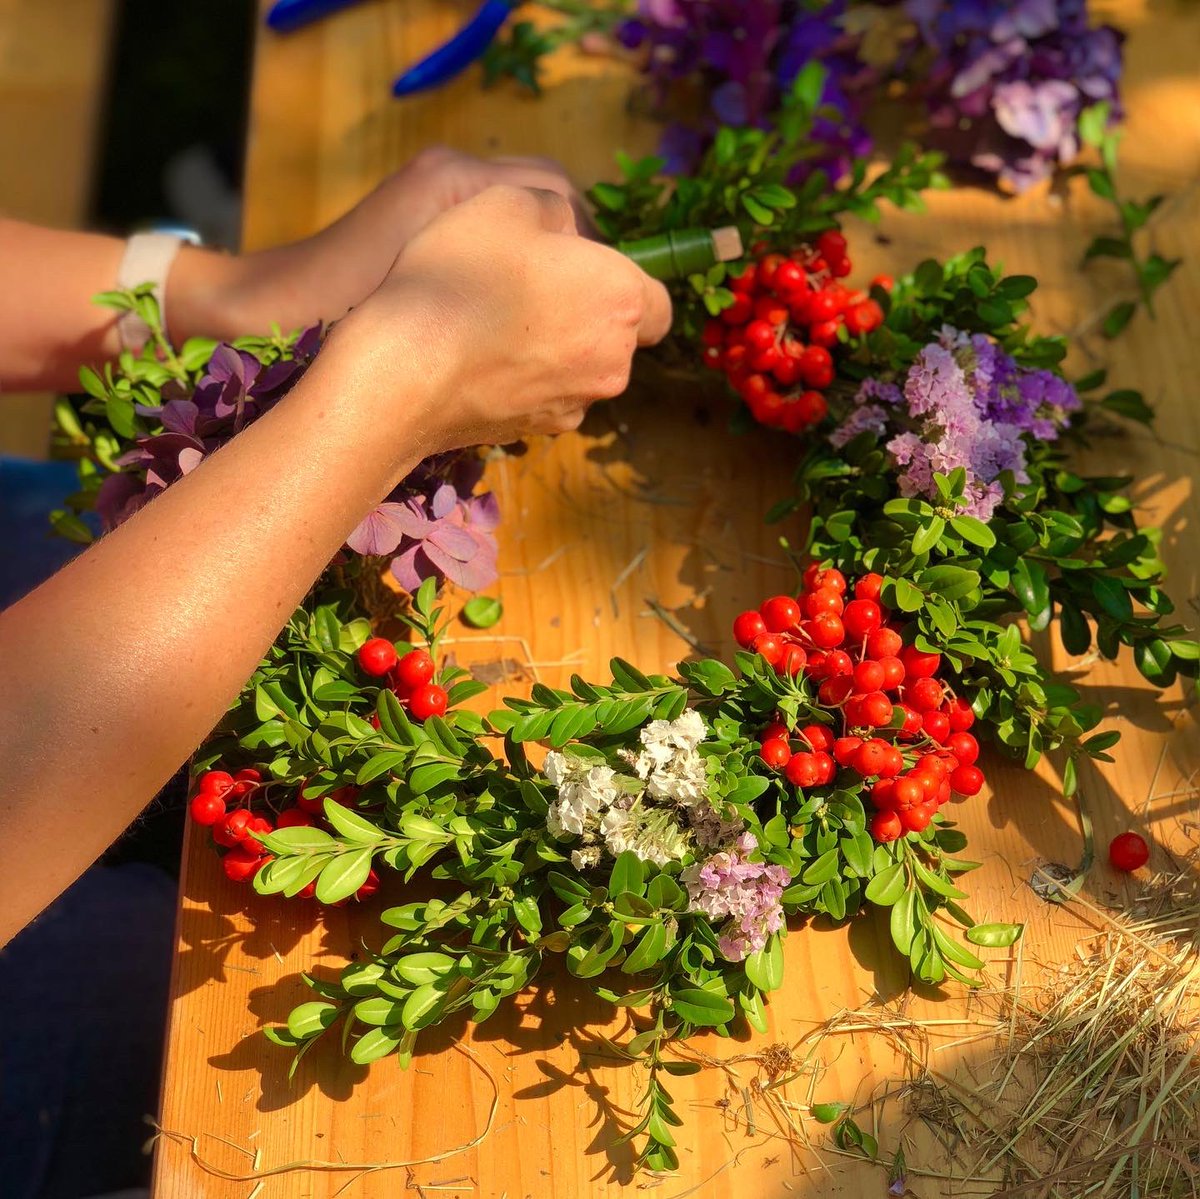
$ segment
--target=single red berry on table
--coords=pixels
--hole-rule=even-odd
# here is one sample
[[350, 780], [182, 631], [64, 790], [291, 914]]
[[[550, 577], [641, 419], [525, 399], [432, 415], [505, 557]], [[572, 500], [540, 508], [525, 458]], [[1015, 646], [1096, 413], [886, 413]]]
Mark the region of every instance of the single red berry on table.
[[226, 803], [221, 796], [212, 791], [201, 791], [190, 800], [190, 813], [193, 820], [203, 826], [213, 826], [226, 815]]
[[767, 631], [765, 622], [761, 614], [756, 611], [746, 611], [736, 617], [733, 624], [733, 632], [734, 638], [738, 645], [744, 648], [748, 648], [757, 636]]
[[436, 669], [432, 656], [425, 649], [414, 649], [405, 654], [395, 665], [393, 676], [397, 682], [410, 691], [414, 691], [419, 687], [431, 681]]
[[895, 811], [887, 810], [880, 810], [872, 818], [870, 824], [870, 832], [875, 841], [882, 843], [890, 843], [900, 838], [904, 831], [899, 815]]
[[1139, 834], [1132, 832], [1125, 832], [1114, 837], [1110, 844], [1109, 851], [1110, 864], [1116, 869], [1125, 872], [1131, 872], [1145, 866], [1149, 859], [1149, 849], [1146, 842]]
[[953, 791], [965, 796], [974, 796], [981, 790], [984, 782], [984, 775], [978, 767], [971, 765], [960, 765], [950, 773], [949, 783]]
[[376, 637], [368, 640], [357, 650], [357, 661], [363, 672], [372, 677], [383, 677], [396, 665], [398, 655], [392, 642], [384, 638]]
[[448, 693], [437, 684], [427, 683], [414, 690], [409, 701], [409, 707], [412, 714], [416, 719], [423, 721], [433, 716], [441, 716], [446, 713], [448, 702]]

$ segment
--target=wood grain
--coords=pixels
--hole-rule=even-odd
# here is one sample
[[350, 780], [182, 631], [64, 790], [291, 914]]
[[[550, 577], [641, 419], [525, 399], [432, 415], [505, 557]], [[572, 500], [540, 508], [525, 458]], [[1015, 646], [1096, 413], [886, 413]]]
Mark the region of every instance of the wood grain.
[[[156, 1193], [159, 1199], [481, 1195], [493, 1199], [569, 1199], [627, 1194], [629, 1153], [610, 1149], [614, 1112], [631, 1108], [640, 1080], [592, 1054], [594, 1034], [616, 1026], [586, 986], [552, 974], [510, 1011], [477, 1028], [438, 1032], [407, 1074], [388, 1061], [364, 1071], [315, 1052], [288, 1086], [285, 1059], [255, 1032], [263, 1020], [279, 1020], [302, 992], [299, 971], [335, 967], [376, 937], [371, 912], [340, 910], [312, 918], [278, 902], [247, 900], [222, 880], [216, 859], [197, 838], [188, 847], [165, 1081]], [[616, 652], [651, 670], [668, 670], [692, 648], [660, 615], [705, 646], [727, 650], [731, 615], [789, 582], [773, 531], [759, 517], [787, 489], [789, 447], [765, 435], [730, 438], [721, 404], [662, 378], [645, 377], [621, 401], [596, 409], [579, 435], [534, 444], [526, 457], [498, 461], [488, 475], [502, 503], [503, 622], [493, 634], [463, 635], [453, 649], [464, 664], [509, 663], [511, 693], [535, 676], [558, 685], [572, 669], [595, 676]], [[584, 181], [609, 174], [612, 149], [644, 150], [654, 133], [626, 116], [627, 79], [616, 66], [562, 56], [542, 101], [478, 90], [475, 77], [403, 105], [387, 99], [390, 77], [465, 15], [466, 4], [373, 0], [286, 40], [262, 36], [255, 70], [246, 237], [254, 247], [304, 235], [335, 216], [410, 155], [437, 139], [475, 152], [538, 152], [562, 157]], [[1159, 249], [1188, 262], [1162, 294], [1157, 323], [1141, 317], [1113, 350], [1089, 337], [1081, 354], [1111, 360], [1114, 383], [1139, 386], [1160, 406], [1158, 433], [1114, 429], [1088, 452], [1088, 467], [1135, 471], [1145, 519], [1163, 524], [1174, 593], [1186, 620], [1196, 618], [1199, 412], [1193, 397], [1200, 347], [1188, 327], [1200, 304], [1200, 123], [1200, 13], [1182, 6], [1112, 5], [1130, 36], [1124, 183], [1133, 195], [1158, 187], [1174, 193], [1150, 234]], [[1121, 270], [1080, 272], [1081, 249], [1108, 216], [1076, 186], [1012, 201], [969, 188], [934, 197], [927, 215], [886, 216], [887, 243], [855, 230], [856, 261], [863, 277], [984, 242], [1008, 268], [1041, 276], [1036, 315], [1042, 329], [1073, 329], [1103, 309], [1127, 281]], [[1157, 696], [1130, 666], [1073, 661], [1054, 643], [1044, 650], [1098, 700], [1125, 735], [1116, 764], [1086, 775], [1083, 786], [1101, 845], [1126, 826], [1150, 833], [1160, 869], [1194, 845], [1200, 736], [1177, 691]], [[748, 1134], [742, 1092], [760, 1072], [753, 1059], [674, 1083], [684, 1123], [679, 1177], [628, 1189], [710, 1197], [882, 1194], [877, 1168], [793, 1150], [761, 1101]], [[1038, 861], [1078, 862], [1082, 846], [1075, 817], [1048, 766], [1033, 776], [992, 758], [990, 791], [960, 811], [981, 869], [968, 879], [976, 918], [1027, 920], [1024, 962], [1067, 960], [1081, 930], [1078, 918], [1036, 899], [1025, 884]], [[736, 1043], [705, 1037], [700, 1046], [719, 1059], [757, 1054], [774, 1042], [794, 1044], [840, 1009], [901, 996], [908, 980], [886, 951], [886, 930], [870, 916], [843, 928], [797, 927], [787, 941], [787, 986], [770, 1004], [771, 1033]], [[795, 1102], [864, 1099], [903, 1065], [882, 1036], [855, 1036], [824, 1047], [820, 1074], [784, 1088]], [[979, 1011], [959, 989], [911, 996], [911, 1015], [967, 1022]], [[1084, 892], [1095, 903], [1119, 902], [1137, 887], [1097, 865]], [[992, 1049], [982, 1041], [937, 1055], [944, 1072], [977, 1067]], [[938, 1165], [940, 1150], [917, 1126], [908, 1129], [910, 1161]], [[381, 1167], [453, 1150], [488, 1129], [482, 1145], [433, 1164]], [[337, 1167], [297, 1169], [255, 1180], [257, 1173], [315, 1158]], [[244, 1179], [225, 1182], [191, 1158], [192, 1145], [206, 1164]], [[993, 978], [1011, 977], [1012, 961], [994, 954]], [[917, 1194], [941, 1193], [913, 1175]], [[959, 1038], [967, 1023], [937, 1029]]]
[[[86, 220], [113, 13], [113, 0], [0, 0], [0, 165], [0, 214], [58, 227], [77, 228]], [[15, 394], [0, 398], [0, 451], [44, 458], [48, 453], [52, 396]]]

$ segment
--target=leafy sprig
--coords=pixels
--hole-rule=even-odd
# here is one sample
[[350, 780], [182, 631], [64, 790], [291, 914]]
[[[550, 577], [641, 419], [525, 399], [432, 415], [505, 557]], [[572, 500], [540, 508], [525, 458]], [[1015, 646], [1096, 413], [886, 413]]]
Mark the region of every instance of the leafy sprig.
[[1110, 104], [1103, 102], [1089, 107], [1080, 115], [1079, 130], [1082, 142], [1098, 151], [1099, 165], [1069, 168], [1072, 174], [1085, 173], [1091, 193], [1113, 206], [1119, 225], [1119, 233], [1095, 236], [1085, 252], [1084, 263], [1099, 258], [1111, 258], [1128, 261], [1136, 282], [1137, 298], [1120, 300], [1108, 310], [1100, 327], [1107, 338], [1115, 338], [1128, 325], [1141, 304], [1153, 318], [1155, 293], [1171, 276], [1181, 263], [1181, 259], [1167, 259], [1152, 251], [1144, 255], [1139, 253], [1136, 237], [1166, 198], [1159, 193], [1141, 201], [1120, 196], [1117, 185], [1117, 155], [1121, 131], [1110, 124]]

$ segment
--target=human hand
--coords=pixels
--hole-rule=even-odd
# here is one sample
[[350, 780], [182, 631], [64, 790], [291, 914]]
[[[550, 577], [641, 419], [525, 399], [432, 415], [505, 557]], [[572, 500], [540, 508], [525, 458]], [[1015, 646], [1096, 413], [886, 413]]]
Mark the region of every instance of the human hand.
[[348, 213], [309, 239], [236, 258], [185, 248], [173, 268], [168, 289], [168, 327], [178, 340], [195, 333], [226, 337], [269, 331], [273, 323], [286, 330], [339, 318], [379, 287], [399, 253], [422, 229], [443, 212], [496, 185], [542, 189], [560, 195], [571, 205], [580, 228], [591, 229], [586, 203], [560, 166], [548, 159], [511, 157], [485, 160], [438, 145], [424, 151], [385, 180]]
[[671, 305], [665, 288], [616, 251], [579, 236], [572, 205], [559, 193], [495, 186], [441, 215], [409, 243], [377, 291], [333, 331], [330, 344], [348, 347], [377, 385], [411, 397], [412, 365], [394, 353], [399, 333], [418, 329], [436, 365], [437, 383], [420, 401], [425, 410], [409, 415], [429, 440], [425, 453], [479, 443], [502, 444], [532, 433], [561, 433], [577, 427], [591, 401], [618, 396], [627, 386], [634, 349], [660, 341], [671, 327]]

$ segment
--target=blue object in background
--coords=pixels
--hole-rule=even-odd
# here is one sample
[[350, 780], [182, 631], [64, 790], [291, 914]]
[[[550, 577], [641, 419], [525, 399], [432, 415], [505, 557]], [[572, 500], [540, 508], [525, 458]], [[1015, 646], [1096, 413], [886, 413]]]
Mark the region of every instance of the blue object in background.
[[392, 91], [394, 96], [401, 97], [436, 87], [455, 77], [483, 56], [510, 14], [512, 7], [508, 0], [485, 0], [475, 15], [455, 36], [411, 67], [393, 82]]
[[0, 610], [10, 605], [47, 578], [79, 552], [80, 546], [54, 534], [49, 523], [49, 512], [63, 506], [66, 498], [79, 488], [75, 465], [70, 462], [45, 462], [0, 455]]
[[276, 32], [287, 33], [332, 14], [357, 2], [357, 0], [276, 0], [266, 15], [266, 24]]

